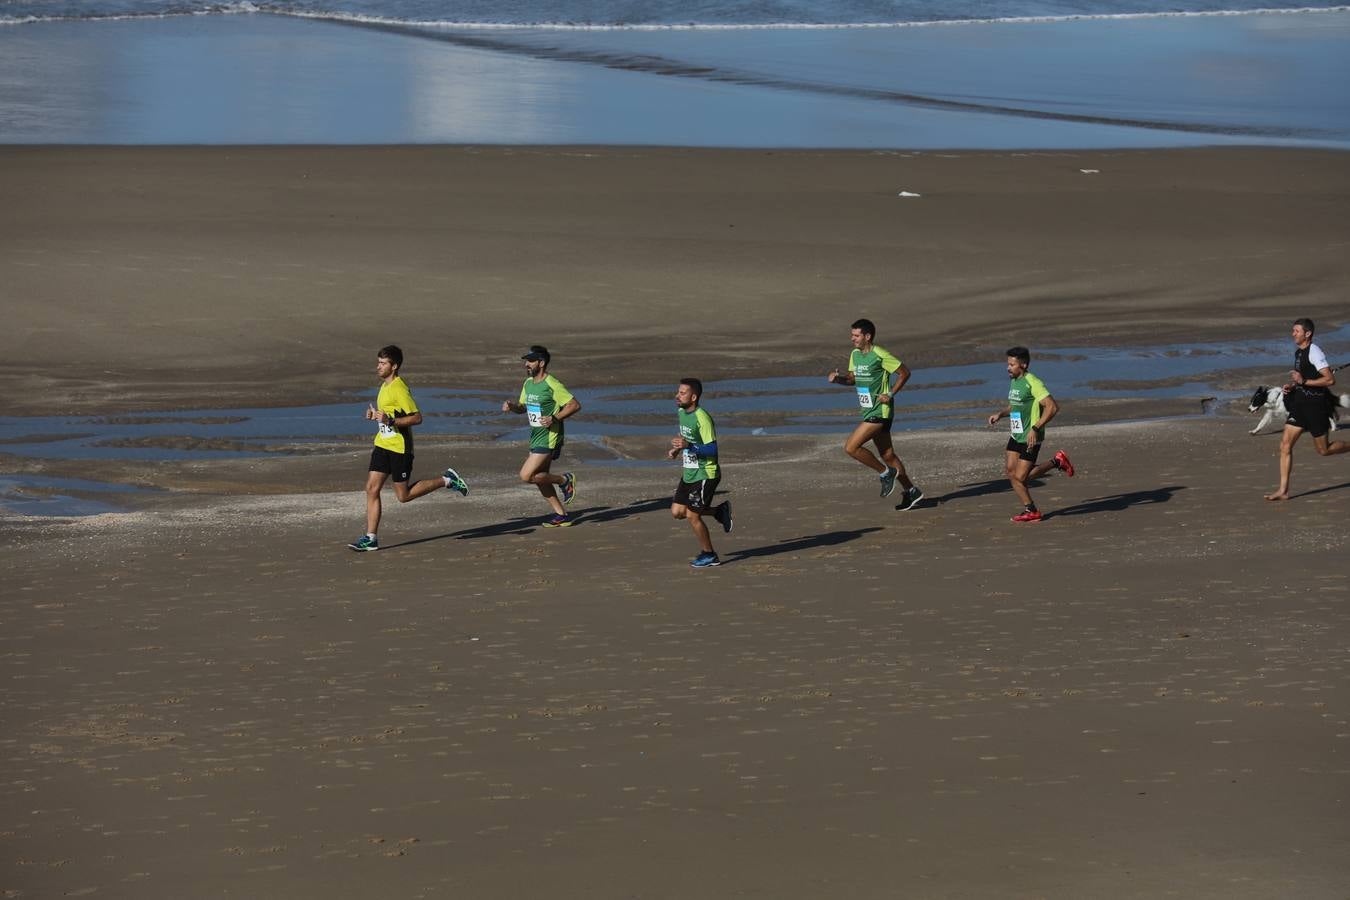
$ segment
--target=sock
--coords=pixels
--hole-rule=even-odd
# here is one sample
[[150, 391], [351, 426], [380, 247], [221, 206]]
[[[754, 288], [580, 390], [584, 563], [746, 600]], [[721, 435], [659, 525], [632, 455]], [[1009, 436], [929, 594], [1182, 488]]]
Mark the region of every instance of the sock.
[[366, 537], [373, 541], [377, 540], [377, 535], [374, 533], [367, 533]]

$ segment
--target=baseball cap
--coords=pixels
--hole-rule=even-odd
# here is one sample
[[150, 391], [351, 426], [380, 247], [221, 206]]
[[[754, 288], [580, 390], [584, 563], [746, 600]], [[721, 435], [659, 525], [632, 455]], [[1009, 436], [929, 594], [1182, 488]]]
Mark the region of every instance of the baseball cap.
[[546, 365], [550, 360], [550, 354], [546, 347], [539, 345], [532, 345], [527, 353], [521, 356], [522, 360], [533, 361], [543, 361]]

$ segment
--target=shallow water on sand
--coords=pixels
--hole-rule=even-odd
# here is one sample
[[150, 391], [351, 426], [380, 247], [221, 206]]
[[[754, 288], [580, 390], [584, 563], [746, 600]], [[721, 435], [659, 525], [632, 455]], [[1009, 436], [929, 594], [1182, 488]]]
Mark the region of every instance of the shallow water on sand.
[[[11, 455], [54, 459], [127, 460], [183, 460], [326, 452], [336, 443], [368, 441], [369, 427], [363, 415], [374, 389], [354, 390], [351, 402], [289, 408], [199, 410], [168, 413], [94, 416], [0, 417], [0, 446]], [[1035, 355], [1032, 367], [1059, 400], [1210, 398], [1247, 399], [1257, 382], [1238, 390], [1213, 388], [1217, 375], [1234, 370], [1265, 368], [1263, 384], [1278, 383], [1291, 363], [1292, 345], [1287, 340], [1171, 345], [1131, 349], [1071, 348]], [[828, 384], [823, 375], [705, 382], [706, 407], [715, 415], [720, 435], [753, 436], [833, 433], [857, 421], [851, 390]], [[984, 416], [1003, 401], [1007, 378], [1000, 360], [996, 362], [918, 370], [903, 392], [894, 427], [898, 431], [951, 427], [981, 427]], [[605, 437], [669, 433], [674, 412], [672, 384], [575, 389], [584, 411], [568, 424], [567, 439], [601, 445]], [[418, 435], [470, 435], [517, 443], [526, 434], [519, 417], [500, 413], [501, 400], [513, 398], [514, 381], [499, 393], [413, 385], [425, 419]], [[63, 487], [86, 493], [98, 490], [99, 483], [57, 484], [57, 480], [19, 474], [0, 479], [0, 505], [24, 514], [79, 515], [108, 511], [92, 501], [61, 500]], [[1332, 355], [1350, 353], [1350, 325], [1318, 337], [1318, 343]], [[616, 458], [596, 464], [633, 465], [640, 462]]]

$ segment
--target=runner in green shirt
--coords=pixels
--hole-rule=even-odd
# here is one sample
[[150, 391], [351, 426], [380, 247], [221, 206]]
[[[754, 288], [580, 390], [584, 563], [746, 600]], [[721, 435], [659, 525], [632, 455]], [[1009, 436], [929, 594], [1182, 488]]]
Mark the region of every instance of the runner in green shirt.
[[[560, 476], [549, 473], [551, 462], [560, 457], [564, 442], [564, 420], [581, 410], [580, 404], [561, 382], [546, 371], [552, 356], [543, 345], [532, 345], [523, 357], [527, 374], [517, 401], [503, 401], [502, 411], [528, 415], [530, 428], [529, 454], [518, 475], [522, 482], [536, 485], [555, 514], [544, 523], [545, 527], [565, 527], [573, 524], [563, 505], [570, 504], [575, 496], [576, 477], [571, 471]], [[559, 489], [562, 495], [561, 502], [558, 496]]]
[[382, 382], [375, 404], [368, 405], [364, 418], [378, 423], [365, 489], [366, 497], [367, 533], [347, 545], [354, 551], [379, 551], [377, 533], [382, 513], [381, 491], [386, 480], [392, 476], [396, 497], [402, 504], [442, 488], [450, 488], [467, 497], [468, 485], [453, 468], [447, 468], [441, 477], [409, 483], [414, 456], [412, 428], [422, 422], [423, 418], [406, 383], [399, 374], [404, 355], [397, 345], [388, 345], [378, 351], [376, 373]]
[[[912, 483], [902, 462], [894, 451], [891, 435], [894, 395], [900, 391], [912, 373], [899, 359], [874, 343], [876, 329], [871, 321], [864, 318], [852, 323], [850, 338], [854, 348], [850, 354], [847, 374], [836, 368], [827, 375], [830, 383], [851, 385], [856, 388], [861, 420], [847, 439], [844, 448], [850, 457], [879, 473], [882, 498], [893, 492], [898, 481], [903, 490], [903, 499], [896, 509], [911, 510], [923, 499], [923, 492]], [[865, 446], [869, 441], [875, 446], [881, 459]], [[897, 376], [893, 386], [889, 381], [892, 374]]]
[[698, 378], [685, 378], [680, 381], [675, 397], [680, 435], [671, 440], [668, 459], [681, 458], [683, 473], [672, 500], [671, 512], [675, 519], [687, 519], [702, 551], [690, 564], [696, 568], [720, 566], [720, 560], [713, 547], [706, 524], [702, 520], [702, 516], [711, 515], [728, 534], [733, 528], [731, 504], [726, 500], [714, 508], [711, 503], [721, 478], [721, 471], [718, 461], [717, 440], [713, 418], [698, 405], [704, 388]]
[[1059, 412], [1059, 407], [1041, 380], [1029, 371], [1030, 352], [1026, 347], [1017, 346], [1007, 350], [1006, 368], [1010, 379], [1007, 408], [989, 416], [987, 422], [991, 427], [1006, 416], [1010, 421], [1010, 437], [1006, 447], [1005, 469], [1013, 489], [1024, 505], [1023, 512], [1012, 517], [1012, 521], [1020, 523], [1040, 521], [1043, 517], [1032, 500], [1027, 485], [1028, 480], [1040, 478], [1057, 468], [1070, 478], [1074, 475], [1074, 467], [1063, 450], [1057, 451], [1050, 462], [1037, 465], [1037, 460], [1044, 437], [1045, 426]]

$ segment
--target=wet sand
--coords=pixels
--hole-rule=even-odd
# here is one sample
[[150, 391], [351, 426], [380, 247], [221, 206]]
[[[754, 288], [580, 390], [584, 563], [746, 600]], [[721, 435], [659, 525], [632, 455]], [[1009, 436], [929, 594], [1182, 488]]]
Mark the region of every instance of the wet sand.
[[133, 411], [289, 404], [366, 386], [374, 350], [392, 340], [404, 347], [411, 382], [497, 389], [516, 377], [520, 348], [541, 340], [555, 351], [554, 369], [569, 384], [630, 384], [695, 372], [705, 379], [825, 371], [847, 355], [847, 324], [863, 314], [879, 323], [879, 340], [917, 367], [997, 358], [1011, 342], [1036, 348], [1282, 334], [1294, 316], [1343, 317], [1350, 229], [1350, 156], [1334, 152], [1251, 150], [1066, 153], [894, 153], [397, 147], [393, 148], [0, 148], [0, 188], [8, 212], [0, 223], [0, 260], [9, 326], [0, 335], [0, 414]]
[[358, 456], [225, 464], [220, 482], [246, 476], [281, 491], [285, 475], [332, 489], [300, 494], [179, 496], [151, 511], [58, 524], [33, 520], [3, 531], [5, 734], [5, 886], [31, 897], [96, 890], [98, 896], [688, 897], [692, 896], [1341, 897], [1350, 871], [1343, 849], [1350, 710], [1338, 690], [1347, 674], [1346, 470], [1335, 462], [1300, 456], [1295, 501], [1275, 508], [1259, 498], [1272, 482], [1275, 439], [1246, 437], [1243, 419], [1167, 424], [1056, 428], [1051, 443], [1070, 449], [1079, 471], [1035, 488], [1048, 520], [1030, 527], [1007, 523], [1016, 503], [998, 476], [1000, 432], [902, 435], [898, 443], [932, 502], [899, 514], [832, 439], [727, 448], [725, 485], [738, 517], [734, 533], [714, 536], [725, 566], [692, 572], [692, 537], [665, 512], [675, 469], [615, 469], [580, 462], [579, 525], [544, 531], [534, 490], [511, 483], [498, 449], [475, 446], [440, 454], [476, 479], [469, 499], [442, 493], [387, 511], [380, 554], [351, 554], [342, 543], [359, 529]]
[[[659, 438], [628, 437], [568, 454], [581, 479], [575, 528], [542, 530], [538, 493], [515, 482], [521, 447], [453, 437], [419, 441], [419, 475], [453, 462], [474, 488], [387, 507], [380, 554], [352, 554], [343, 545], [360, 531], [366, 439], [324, 453], [147, 465], [3, 459], [2, 469], [160, 485], [129, 513], [76, 520], [0, 519], [1, 892], [9, 896], [494, 897], [1344, 897], [1350, 870], [1345, 854], [1350, 620], [1345, 457], [1323, 460], [1299, 446], [1292, 502], [1271, 505], [1277, 437], [1249, 437], [1247, 415], [1108, 424], [1068, 403], [1049, 440], [1071, 452], [1079, 473], [1034, 487], [1047, 521], [1017, 528], [1001, 471], [1003, 431], [979, 428], [899, 434], [896, 443], [930, 502], [901, 514], [832, 437], [725, 441], [726, 489], [737, 530], [713, 537], [727, 565], [691, 572], [692, 536], [666, 512], [676, 468], [604, 466], [607, 457], [656, 458]], [[868, 313], [914, 362], [995, 358], [1013, 339], [1047, 347], [1284, 329], [1291, 317], [1344, 311], [1347, 166], [1336, 154], [1236, 152], [918, 156], [470, 150], [42, 150], [1, 150], [0, 182], [14, 212], [0, 223], [0, 267], [13, 326], [2, 333], [4, 411], [128, 412], [317, 400], [367, 383], [374, 348], [402, 341], [413, 381], [485, 387], [518, 382], [518, 345], [547, 339], [571, 383], [810, 372], [838, 363], [848, 321]], [[408, 191], [392, 173], [440, 175]]]

